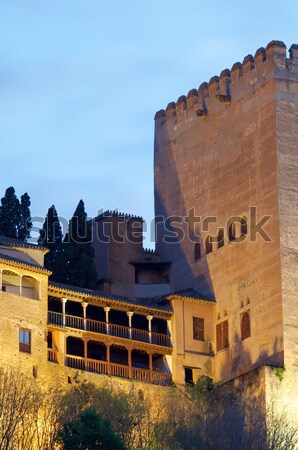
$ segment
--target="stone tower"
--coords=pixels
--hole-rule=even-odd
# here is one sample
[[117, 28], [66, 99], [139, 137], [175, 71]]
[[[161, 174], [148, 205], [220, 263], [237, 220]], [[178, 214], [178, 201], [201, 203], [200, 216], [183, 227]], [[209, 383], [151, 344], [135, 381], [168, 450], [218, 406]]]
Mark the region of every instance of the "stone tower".
[[255, 56], [247, 55], [241, 63], [234, 64], [231, 70], [225, 70], [178, 100], [157, 113], [155, 119], [155, 211], [157, 218], [157, 250], [172, 263], [170, 282], [172, 291], [193, 287], [217, 302], [215, 322], [215, 339], [227, 340], [224, 349], [220, 347], [215, 355], [216, 379], [229, 380], [263, 365], [285, 366], [287, 375], [283, 386], [284, 400], [298, 410], [298, 335], [297, 330], [298, 308], [298, 101], [298, 45], [292, 45], [287, 59], [285, 43], [273, 40], [264, 48], [257, 50]]

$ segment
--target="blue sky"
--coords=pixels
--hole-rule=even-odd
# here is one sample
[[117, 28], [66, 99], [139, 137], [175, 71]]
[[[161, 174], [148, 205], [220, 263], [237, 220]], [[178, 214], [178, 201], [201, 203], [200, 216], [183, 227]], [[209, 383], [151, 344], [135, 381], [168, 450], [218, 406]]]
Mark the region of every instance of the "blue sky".
[[31, 215], [44, 217], [49, 206], [55, 204], [59, 214], [69, 220], [80, 198], [84, 199], [89, 216], [95, 216], [100, 208], [112, 209], [142, 215], [150, 223], [154, 214], [153, 189], [153, 161], [154, 113], [169, 103], [231, 66], [273, 39], [283, 40], [289, 49], [291, 44], [298, 43], [298, 2], [251, 1], [205, 2], [190, 0], [111, 1], [91, 0], [0, 0], [0, 142], [1, 160], [0, 196], [8, 186], [14, 186], [18, 195], [28, 192], [32, 200]]

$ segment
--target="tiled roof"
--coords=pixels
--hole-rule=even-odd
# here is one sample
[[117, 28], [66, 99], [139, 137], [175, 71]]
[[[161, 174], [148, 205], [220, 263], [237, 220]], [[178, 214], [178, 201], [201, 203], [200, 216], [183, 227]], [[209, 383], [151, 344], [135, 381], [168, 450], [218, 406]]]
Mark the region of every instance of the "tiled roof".
[[0, 236], [0, 245], [4, 245], [9, 246], [24, 248], [28, 248], [45, 251], [48, 251], [48, 248], [33, 244], [23, 241], [11, 238], [1, 235]]
[[104, 299], [137, 306], [152, 309], [154, 309], [170, 313], [172, 312], [172, 307], [167, 295], [156, 297], [141, 298], [131, 297], [127, 297], [109, 294], [99, 291], [83, 288], [73, 286], [50, 281], [49, 284], [49, 288], [59, 289], [91, 297], [96, 298]]
[[51, 272], [49, 271], [39, 264], [32, 258], [27, 254], [19, 250], [18, 250], [4, 246], [4, 247], [0, 245], [0, 260], [3, 260], [14, 263], [34, 269], [40, 271], [50, 274]]
[[200, 293], [199, 291], [193, 288], [189, 288], [187, 289], [186, 289], [169, 294], [169, 298], [172, 296], [187, 298], [209, 302], [216, 303], [216, 299], [212, 298]]

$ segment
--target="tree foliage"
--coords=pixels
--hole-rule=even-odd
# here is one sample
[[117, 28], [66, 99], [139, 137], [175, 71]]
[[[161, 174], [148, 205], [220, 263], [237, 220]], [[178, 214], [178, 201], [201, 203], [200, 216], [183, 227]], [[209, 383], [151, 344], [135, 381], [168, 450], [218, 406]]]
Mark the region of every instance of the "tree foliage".
[[154, 397], [149, 391], [136, 389], [126, 392], [115, 383], [99, 388], [89, 383], [78, 384], [62, 395], [58, 390], [50, 388], [44, 390], [37, 380], [25, 376], [17, 369], [1, 369], [0, 374], [0, 450], [85, 450], [101, 449], [106, 450], [202, 450], [295, 450], [297, 445], [297, 429], [289, 419], [285, 411], [278, 412], [274, 403], [265, 411], [256, 395], [244, 402], [240, 392], [223, 388], [210, 389], [210, 380], [205, 379], [191, 388], [166, 388], [161, 396], [158, 389]]
[[44, 221], [42, 229], [40, 231], [40, 235], [38, 241], [39, 244], [49, 249], [49, 252], [45, 256], [44, 263], [46, 268], [52, 271], [52, 279], [55, 281], [61, 282], [65, 281], [66, 276], [64, 271], [66, 270], [64, 256], [64, 248], [62, 244], [63, 238], [62, 231], [58, 215], [56, 209], [53, 204], [48, 210], [47, 214]]
[[124, 446], [121, 440], [113, 430], [109, 422], [101, 417], [93, 409], [89, 408], [81, 412], [79, 416], [76, 420], [66, 422], [63, 426], [62, 436], [63, 448], [65, 450], [94, 450], [98, 449], [105, 450], [125, 450]]
[[69, 222], [68, 232], [65, 237], [64, 242], [65, 274], [65, 282], [68, 284], [91, 289], [96, 289], [97, 285], [97, 277], [94, 259], [94, 250], [92, 246], [91, 225], [87, 218], [84, 203], [81, 199], [73, 215], [73, 216]]
[[21, 199], [19, 213], [18, 237], [19, 241], [20, 240], [26, 241], [30, 236], [30, 231], [32, 227], [31, 214], [30, 209], [31, 203], [29, 195], [25, 192], [21, 197]]
[[29, 195], [26, 193], [21, 196], [21, 201], [16, 197], [15, 190], [12, 186], [6, 189], [4, 197], [1, 198], [0, 215], [0, 234], [7, 237], [21, 240], [25, 240], [29, 238], [32, 225], [30, 209], [30, 204], [31, 204]]
[[1, 198], [0, 217], [0, 234], [11, 238], [18, 239], [18, 231], [20, 220], [20, 204], [18, 199], [15, 193], [15, 190], [12, 186], [6, 189], [5, 196]]

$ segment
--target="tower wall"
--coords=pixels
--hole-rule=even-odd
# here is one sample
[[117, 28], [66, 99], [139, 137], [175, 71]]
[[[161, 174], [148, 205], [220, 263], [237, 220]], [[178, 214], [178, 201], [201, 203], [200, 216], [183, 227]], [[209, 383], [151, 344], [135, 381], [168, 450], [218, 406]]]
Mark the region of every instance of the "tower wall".
[[278, 180], [279, 194], [281, 261], [282, 287], [282, 303], [284, 322], [283, 331], [284, 335], [285, 377], [285, 382], [279, 387], [283, 389], [285, 399], [284, 403], [291, 406], [293, 412], [298, 411], [298, 285], [298, 163], [298, 46], [293, 45], [290, 49], [290, 57], [286, 68], [280, 68], [276, 75], [276, 122], [277, 144]]
[[[227, 319], [229, 326], [229, 347], [215, 354], [216, 381], [225, 381], [264, 364], [282, 365], [284, 361], [281, 254], [279, 216], [280, 202], [278, 148], [277, 100], [276, 89], [278, 77], [286, 78], [290, 70], [284, 43], [273, 41], [265, 49], [259, 49], [254, 56], [248, 55], [241, 64], [237, 62], [230, 70], [224, 70], [219, 77], [213, 77], [208, 84], [204, 82], [197, 91], [193, 90], [156, 114], [155, 143], [155, 210], [157, 218], [157, 249], [165, 258], [172, 260], [171, 287], [174, 292], [191, 286], [217, 300], [216, 325]], [[240, 219], [246, 217], [248, 225], [248, 235], [244, 239], [228, 240], [228, 226], [234, 221], [239, 237]], [[224, 247], [218, 248], [217, 242], [213, 242], [213, 252], [205, 254], [207, 236], [217, 237], [219, 227], [224, 229]], [[251, 336], [242, 341], [240, 325], [243, 312], [250, 313]], [[195, 241], [201, 241], [201, 257], [196, 260], [194, 252]], [[257, 232], [257, 224], [264, 217], [264, 236]], [[176, 239], [168, 232], [170, 222], [177, 233]]]

